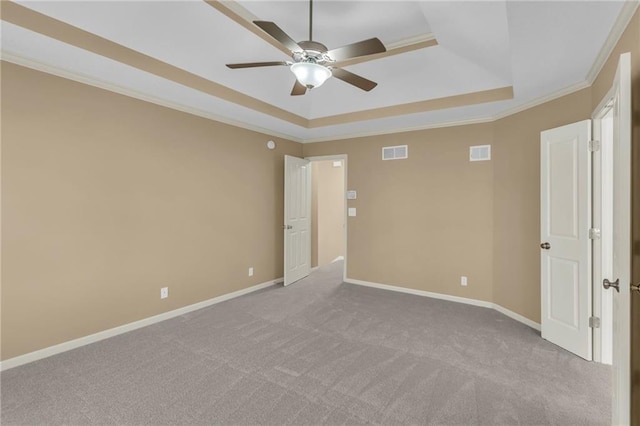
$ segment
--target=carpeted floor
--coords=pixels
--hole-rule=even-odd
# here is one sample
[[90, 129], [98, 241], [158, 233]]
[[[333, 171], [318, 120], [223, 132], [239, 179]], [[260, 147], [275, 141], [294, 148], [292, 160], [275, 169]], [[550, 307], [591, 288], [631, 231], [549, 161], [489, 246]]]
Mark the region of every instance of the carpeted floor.
[[308, 424], [394, 424], [578, 425], [610, 423], [611, 368], [587, 362], [541, 339], [537, 332], [493, 310], [341, 283], [342, 263], [338, 262], [315, 271], [310, 277], [287, 288], [277, 286], [66, 353], [1, 373], [1, 424], [136, 424], [140, 425], [185, 424], [301, 425]]

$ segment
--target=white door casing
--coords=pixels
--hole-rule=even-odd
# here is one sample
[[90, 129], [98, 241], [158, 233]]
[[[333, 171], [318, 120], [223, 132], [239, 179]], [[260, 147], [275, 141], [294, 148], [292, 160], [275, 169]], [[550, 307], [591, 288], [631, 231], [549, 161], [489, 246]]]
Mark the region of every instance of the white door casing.
[[309, 275], [311, 268], [311, 167], [308, 160], [290, 156], [285, 156], [284, 215], [284, 286], [288, 285]]
[[613, 212], [613, 117], [612, 102], [604, 102], [593, 114], [593, 138], [599, 140], [598, 148], [593, 153], [592, 159], [593, 207], [592, 227], [600, 230], [600, 237], [593, 240], [592, 250], [593, 284], [593, 316], [600, 318], [600, 326], [593, 329], [593, 353], [594, 361], [610, 365], [612, 364], [613, 300], [613, 294], [602, 286], [603, 279], [612, 277]]
[[[587, 360], [592, 360], [592, 333], [588, 323], [591, 312], [591, 242], [589, 238], [591, 207], [590, 169], [591, 158], [588, 146], [591, 134], [591, 119], [541, 132], [541, 297], [542, 305], [541, 332], [543, 338]], [[542, 248], [545, 243], [550, 244], [548, 249]]]
[[613, 181], [613, 264], [611, 281], [619, 280], [619, 292], [613, 292], [613, 382], [612, 421], [614, 425], [628, 425], [630, 421], [630, 403], [631, 377], [630, 354], [631, 350], [630, 333], [631, 236], [631, 73], [630, 52], [620, 55], [616, 75], [612, 89], [613, 97], [613, 162], [614, 166]]

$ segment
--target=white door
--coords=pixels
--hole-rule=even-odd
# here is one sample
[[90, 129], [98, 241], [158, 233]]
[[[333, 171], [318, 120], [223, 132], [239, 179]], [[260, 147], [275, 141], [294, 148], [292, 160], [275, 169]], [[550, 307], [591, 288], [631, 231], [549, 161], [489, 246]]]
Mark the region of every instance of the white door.
[[589, 327], [589, 318], [591, 314], [591, 243], [589, 236], [591, 203], [590, 178], [590, 166], [591, 158], [588, 146], [591, 130], [591, 120], [580, 122], [541, 132], [541, 285], [542, 307], [541, 332], [543, 338], [588, 360], [592, 360], [592, 333]]
[[630, 329], [631, 229], [630, 216], [631, 206], [631, 169], [631, 75], [630, 54], [626, 53], [620, 56], [613, 88], [613, 162], [614, 166], [613, 185], [613, 276], [608, 279], [612, 281], [618, 280], [619, 292], [614, 289], [613, 301], [613, 425], [628, 425], [630, 421], [630, 377], [631, 373], [630, 360]]
[[285, 156], [284, 210], [284, 286], [288, 285], [309, 275], [311, 267], [311, 167], [308, 160], [290, 156]]

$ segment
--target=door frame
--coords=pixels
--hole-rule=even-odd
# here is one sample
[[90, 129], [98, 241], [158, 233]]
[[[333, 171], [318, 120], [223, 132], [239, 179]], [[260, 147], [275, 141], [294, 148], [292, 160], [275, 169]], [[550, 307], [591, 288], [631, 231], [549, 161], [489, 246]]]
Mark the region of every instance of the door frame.
[[[612, 190], [614, 195], [621, 192], [626, 192], [629, 197], [628, 201], [632, 203], [631, 196], [632, 172], [631, 168], [632, 140], [632, 126], [631, 93], [621, 92], [619, 98], [617, 89], [622, 85], [628, 85], [630, 81], [621, 82], [620, 78], [629, 78], [629, 76], [620, 74], [621, 69], [630, 71], [630, 52], [619, 55], [617, 71], [611, 87], [595, 109], [593, 113], [593, 118], [602, 118], [606, 112], [608, 105], [613, 103], [618, 99], [630, 112], [629, 116], [620, 116], [618, 138], [619, 136], [618, 147], [622, 147], [620, 141], [624, 141], [624, 147], [629, 150], [619, 155], [614, 155], [611, 160], [612, 174]], [[613, 345], [613, 369], [612, 420], [614, 424], [628, 424], [631, 413], [631, 382], [630, 377], [632, 373], [631, 366], [630, 353], [625, 355], [628, 366], [627, 374], [620, 375], [616, 367], [616, 340], [614, 334]], [[611, 206], [614, 230], [611, 231], [615, 234], [616, 220], [620, 220], [630, 226], [629, 232], [632, 231], [632, 207], [630, 203], [626, 208], [613, 211], [613, 205]], [[630, 256], [632, 237], [630, 232], [627, 251], [624, 259], [628, 275], [619, 278], [632, 278], [631, 273], [632, 260]], [[615, 175], [617, 170], [623, 170], [629, 172], [628, 181], [623, 183], [621, 187], [615, 187]], [[624, 279], [620, 279], [620, 293], [617, 297], [626, 296], [630, 299], [631, 295], [628, 282]], [[615, 333], [615, 297], [614, 295], [612, 333]], [[613, 133], [612, 146], [616, 144], [616, 134], [614, 125]], [[615, 237], [611, 249], [611, 256], [615, 251]], [[626, 332], [630, 332], [629, 328], [632, 324], [625, 324]], [[623, 126], [625, 133], [621, 136], [620, 131]], [[601, 286], [600, 282], [594, 282], [594, 286]], [[613, 271], [618, 279], [620, 272]], [[613, 268], [615, 269], [616, 262], [614, 258]], [[631, 352], [631, 340], [628, 348]], [[618, 304], [625, 304], [618, 299]], [[613, 275], [605, 278], [613, 279]], [[630, 333], [627, 338], [631, 339]]]
[[598, 152], [593, 152], [592, 166], [592, 201], [592, 227], [601, 230], [600, 238], [593, 240], [592, 260], [593, 292], [593, 300], [592, 315], [600, 319], [600, 327], [593, 328], [593, 349], [594, 361], [610, 365], [612, 364], [612, 342], [613, 324], [612, 301], [613, 293], [604, 289], [601, 284], [604, 278], [609, 277], [604, 271], [603, 260], [612, 256], [612, 229], [604, 224], [613, 225], [613, 207], [611, 203], [603, 202], [603, 184], [607, 184], [607, 188], [613, 193], [613, 174], [614, 160], [611, 152], [613, 139], [604, 138], [602, 121], [613, 108], [613, 91], [611, 88], [592, 113], [592, 139], [599, 141], [600, 145]]
[[[314, 162], [332, 160], [343, 160], [343, 184], [344, 210], [343, 215], [344, 219], [343, 240], [344, 260], [343, 267], [343, 275], [342, 280], [345, 281], [347, 274], [348, 250], [348, 213], [348, 200], [346, 199], [346, 195], [348, 184], [348, 154], [337, 154], [333, 155], [318, 156], [304, 157], [304, 158], [312, 163]], [[312, 222], [310, 226], [314, 226]]]

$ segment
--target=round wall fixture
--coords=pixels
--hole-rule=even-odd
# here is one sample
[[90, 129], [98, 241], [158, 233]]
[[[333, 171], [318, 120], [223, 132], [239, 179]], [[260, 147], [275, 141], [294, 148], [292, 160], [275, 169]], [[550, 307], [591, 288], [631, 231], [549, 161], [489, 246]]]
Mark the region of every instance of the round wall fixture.
[[270, 140], [267, 143], [267, 145], [268, 149], [272, 150], [275, 149], [276, 145], [274, 141]]

